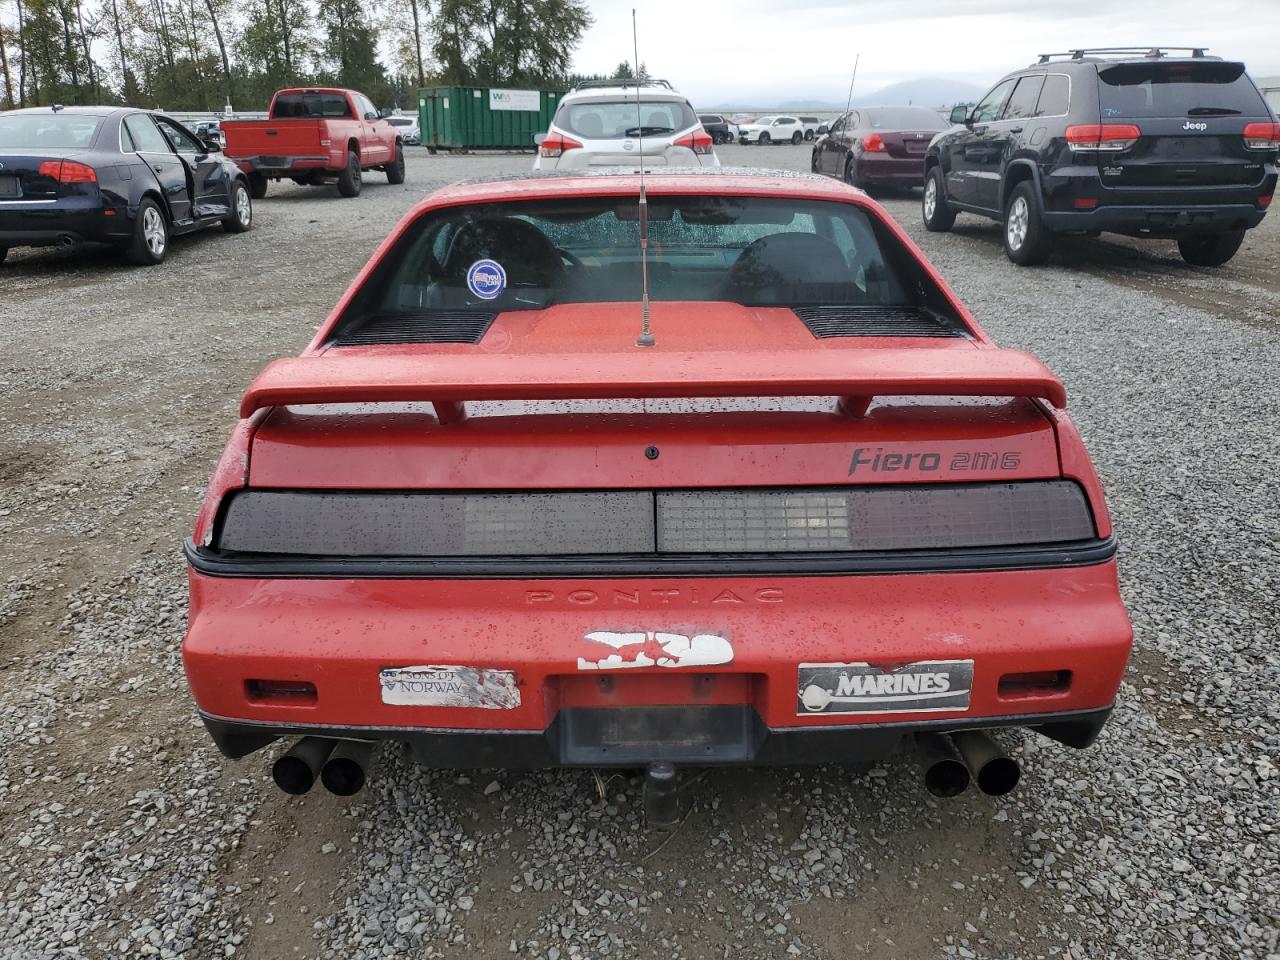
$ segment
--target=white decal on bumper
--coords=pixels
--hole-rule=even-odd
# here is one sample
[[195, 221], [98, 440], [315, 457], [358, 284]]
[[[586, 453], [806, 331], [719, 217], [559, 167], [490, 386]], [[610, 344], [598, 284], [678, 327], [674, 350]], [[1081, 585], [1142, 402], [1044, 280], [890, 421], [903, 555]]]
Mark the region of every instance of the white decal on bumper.
[[803, 663], [799, 664], [797, 714], [889, 714], [919, 712], [963, 711], [969, 709], [973, 675], [974, 660], [938, 660], [909, 663], [886, 671], [867, 663]]
[[479, 708], [484, 709], [513, 709], [520, 706], [521, 698], [514, 671], [485, 669], [467, 666], [424, 665], [382, 669], [379, 676], [382, 702], [389, 705]]

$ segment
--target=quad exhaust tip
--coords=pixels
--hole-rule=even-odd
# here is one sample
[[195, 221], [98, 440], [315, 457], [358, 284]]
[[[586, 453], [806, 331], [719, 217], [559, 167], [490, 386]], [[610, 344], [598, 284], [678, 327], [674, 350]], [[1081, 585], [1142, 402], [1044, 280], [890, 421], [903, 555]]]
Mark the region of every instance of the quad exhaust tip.
[[934, 797], [947, 798], [961, 795], [973, 781], [983, 793], [992, 796], [1002, 796], [1013, 790], [1021, 778], [1021, 768], [1017, 761], [1010, 757], [983, 731], [970, 730], [946, 734], [917, 734], [916, 747], [924, 772], [925, 787]]
[[290, 750], [274, 762], [272, 769], [273, 780], [283, 792], [293, 795], [303, 795], [311, 790], [317, 779], [332, 793], [339, 796], [352, 796], [364, 786], [374, 743], [365, 741], [342, 741], [313, 737], [306, 737], [299, 740]]

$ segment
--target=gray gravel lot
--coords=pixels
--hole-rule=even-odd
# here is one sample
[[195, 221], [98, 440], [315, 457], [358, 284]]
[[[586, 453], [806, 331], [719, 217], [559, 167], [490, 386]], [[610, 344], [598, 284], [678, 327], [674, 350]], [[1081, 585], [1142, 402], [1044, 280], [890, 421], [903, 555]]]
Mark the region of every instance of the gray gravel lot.
[[[210, 233], [177, 241], [165, 266], [134, 270], [110, 255], [15, 251], [0, 269], [0, 931], [0, 958], [99, 957], [688, 957], [1280, 958], [1280, 598], [1280, 514], [1276, 478], [1280, 457], [1280, 222], [1274, 214], [1224, 270], [1185, 268], [1170, 244], [1071, 240], [1046, 269], [1016, 269], [1004, 259], [997, 226], [963, 216], [950, 236], [924, 234], [915, 195], [883, 199], [997, 340], [1035, 352], [1060, 375], [1105, 484], [1123, 543], [1122, 586], [1138, 633], [1135, 655], [1113, 720], [1096, 747], [1080, 753], [1028, 734], [1008, 737], [1026, 768], [1022, 787], [1007, 798], [930, 799], [907, 757], [858, 775], [841, 768], [710, 772], [686, 784], [691, 816], [669, 842], [642, 830], [637, 783], [581, 771], [453, 774], [419, 769], [384, 751], [362, 796], [285, 798], [269, 783], [268, 754], [225, 762], [194, 719], [178, 659], [187, 599], [179, 549], [244, 387], [268, 358], [298, 351], [375, 246], [412, 202], [443, 181], [526, 170], [528, 156], [431, 157], [417, 150], [399, 188], [371, 175], [361, 198], [341, 201], [332, 190], [274, 186], [247, 236]], [[720, 148], [724, 162], [808, 169], [808, 148]]]

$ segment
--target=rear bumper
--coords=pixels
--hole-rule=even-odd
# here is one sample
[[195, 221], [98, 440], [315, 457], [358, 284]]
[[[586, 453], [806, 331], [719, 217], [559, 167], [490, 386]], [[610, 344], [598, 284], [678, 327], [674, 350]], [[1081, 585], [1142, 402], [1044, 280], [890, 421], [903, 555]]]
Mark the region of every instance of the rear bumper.
[[232, 158], [239, 168], [246, 173], [255, 173], [270, 177], [288, 177], [299, 171], [326, 170], [340, 170], [346, 165], [330, 155], [322, 156], [284, 157], [253, 156]]
[[127, 240], [131, 233], [132, 224], [122, 207], [111, 217], [104, 215], [104, 208], [96, 203], [91, 207], [66, 208], [57, 204], [23, 205], [19, 208], [0, 210], [0, 246], [10, 247], [31, 246], [49, 246], [68, 243], [99, 242], [112, 243]]
[[864, 183], [890, 183], [901, 186], [922, 186], [924, 181], [924, 154], [918, 157], [890, 158], [870, 157], [864, 154], [855, 160], [857, 181]]
[[1092, 231], [1113, 232], [1137, 236], [1172, 237], [1201, 233], [1250, 229], [1262, 223], [1267, 211], [1254, 204], [1220, 204], [1192, 206], [1102, 206], [1086, 211], [1045, 211], [1042, 215], [1045, 225], [1054, 232]]
[[[213, 576], [190, 570], [192, 603], [183, 657], [193, 697], [223, 751], [235, 757], [293, 732], [408, 741], [422, 761], [442, 766], [628, 765], [658, 759], [710, 763], [781, 763], [850, 758], [895, 749], [903, 736], [916, 730], [1069, 724], [1061, 739], [1085, 746], [1106, 718], [1127, 663], [1132, 635], [1111, 560], [1088, 566], [1019, 570], [841, 576], [572, 579], [285, 579]], [[909, 703], [810, 706], [801, 666], [867, 664], [883, 672], [925, 662], [972, 663], [965, 704], [913, 697]], [[467, 681], [461, 699], [406, 702], [383, 687], [383, 672], [417, 666], [454, 675], [463, 670], [501, 679], [498, 689]], [[658, 644], [675, 633], [681, 641], [712, 635], [731, 656], [690, 662]], [[1052, 690], [1009, 690], [1001, 678], [1032, 672], [1060, 672], [1070, 679]], [[264, 683], [311, 684], [314, 694], [263, 696]], [[648, 639], [617, 648], [597, 638], [635, 632]]]
[[[416, 762], [430, 767], [456, 769], [536, 769], [563, 766], [639, 766], [658, 761], [702, 765], [793, 765], [868, 762], [900, 752], [914, 733], [1024, 726], [1077, 749], [1091, 745], [1109, 718], [1112, 708], [970, 720], [933, 720], [801, 728], [768, 728], [749, 705], [681, 707], [662, 706], [609, 709], [571, 708], [562, 711], [541, 731], [509, 730], [471, 731], [420, 728], [352, 727], [237, 721], [201, 713], [201, 718], [219, 750], [228, 758], [239, 759], [279, 739], [297, 736], [403, 742]], [[623, 728], [632, 736], [623, 744], [610, 735]], [[678, 728], [680, 737], [668, 735]]]

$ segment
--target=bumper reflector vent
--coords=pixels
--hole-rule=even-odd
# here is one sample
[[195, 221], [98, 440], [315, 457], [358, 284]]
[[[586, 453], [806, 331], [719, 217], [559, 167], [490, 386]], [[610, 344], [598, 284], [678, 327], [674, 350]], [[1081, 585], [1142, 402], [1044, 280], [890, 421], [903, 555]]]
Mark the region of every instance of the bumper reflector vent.
[[238, 553], [319, 557], [484, 558], [824, 554], [966, 548], [1063, 543], [1093, 539], [1097, 533], [1082, 489], [1072, 481], [679, 491], [490, 492], [486, 493], [279, 491], [249, 490], [232, 497], [224, 513], [218, 537], [218, 550]]

